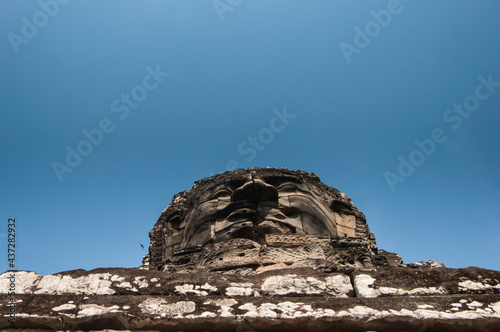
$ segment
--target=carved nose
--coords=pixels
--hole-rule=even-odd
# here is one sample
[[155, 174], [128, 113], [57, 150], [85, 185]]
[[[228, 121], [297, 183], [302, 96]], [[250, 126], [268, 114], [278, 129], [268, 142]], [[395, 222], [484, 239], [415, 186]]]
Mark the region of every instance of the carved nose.
[[269, 201], [278, 201], [278, 193], [276, 189], [272, 186], [267, 184], [263, 181], [259, 179], [254, 179], [251, 181], [249, 181], [234, 191], [230, 199], [234, 202], [244, 200], [248, 200], [256, 202]]

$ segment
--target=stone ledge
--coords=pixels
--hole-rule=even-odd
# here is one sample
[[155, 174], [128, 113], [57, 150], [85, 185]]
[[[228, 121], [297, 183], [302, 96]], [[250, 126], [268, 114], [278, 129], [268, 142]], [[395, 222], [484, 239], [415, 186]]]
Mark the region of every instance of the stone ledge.
[[[52, 275], [38, 275], [34, 272], [24, 271], [15, 272], [16, 287], [16, 294], [49, 295], [153, 295], [174, 296], [178, 295], [193, 296], [219, 295], [224, 296], [259, 296], [263, 295], [274, 296], [292, 295], [317, 296], [350, 297], [354, 296], [351, 282], [348, 275], [337, 273], [323, 273], [307, 268], [302, 268], [279, 270], [271, 270], [255, 275], [232, 275], [210, 272], [202, 272], [194, 274], [182, 274], [138, 269], [114, 268], [106, 268], [89, 271], [81, 270], [68, 271]], [[0, 294], [6, 294], [10, 283], [8, 278], [13, 272], [7, 272], [0, 275]]]
[[419, 269], [399, 267], [392, 267], [376, 271], [356, 271], [350, 275], [338, 273], [324, 273], [310, 268], [295, 268], [275, 269], [252, 275], [235, 275], [212, 272], [201, 272], [194, 274], [171, 273], [133, 268], [103, 268], [90, 271], [80, 270], [67, 271], [51, 275], [39, 275], [28, 271], [6, 272], [0, 275], [0, 295], [8, 292], [10, 282], [9, 277], [14, 272], [16, 294], [53, 295], [71, 294], [76, 295], [160, 295], [168, 296], [183, 295], [205, 296], [210, 295], [233, 296], [276, 296], [293, 295], [347, 297], [364, 297], [457, 294], [500, 294], [500, 272], [472, 267], [462, 269], [438, 268]]
[[52, 275], [42, 276], [26, 271], [15, 272], [16, 284], [16, 325], [9, 324], [9, 303], [11, 296], [7, 294], [12, 271], [0, 275], [0, 328], [47, 329], [105, 329], [195, 331], [215, 330], [224, 331], [266, 331], [362, 331], [373, 330], [396, 331], [428, 331], [451, 330], [455, 332], [472, 330], [493, 331], [500, 325], [500, 297], [499, 286], [500, 272], [472, 267], [464, 269], [437, 268], [419, 269], [394, 267], [378, 271], [358, 271], [350, 275], [319, 272], [309, 268], [273, 270], [254, 275], [232, 275], [216, 273], [179, 274], [137, 269], [114, 268], [67, 271]]
[[[382, 330], [387, 331], [416, 330], [425, 326], [428, 331], [453, 328], [454, 331], [492, 330], [500, 325], [500, 294], [487, 295], [474, 294], [470, 295], [411, 297], [393, 297], [364, 299], [354, 298], [330, 298], [290, 297], [286, 299], [273, 297], [200, 297], [129, 295], [102, 295], [90, 297], [65, 295], [18, 295], [16, 323], [10, 326], [5, 311], [5, 306], [1, 306], [0, 328], [82, 329], [181, 330], [197, 331], [210, 330], [248, 330], [299, 331], [309, 330], [322, 331], [335, 331]], [[7, 303], [8, 297], [3, 294], [0, 298], [1, 303]]]

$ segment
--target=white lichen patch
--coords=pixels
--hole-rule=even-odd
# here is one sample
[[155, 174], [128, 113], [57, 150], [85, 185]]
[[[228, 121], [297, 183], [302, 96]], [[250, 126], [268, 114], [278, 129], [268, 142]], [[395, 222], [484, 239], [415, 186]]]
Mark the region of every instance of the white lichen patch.
[[252, 283], [244, 283], [230, 282], [229, 285], [233, 287], [252, 287], [255, 285]]
[[132, 286], [130, 282], [121, 282], [118, 284], [116, 284], [116, 287], [123, 288], [132, 288]]
[[353, 288], [349, 277], [345, 275], [338, 275], [334, 276], [325, 278], [326, 289], [327, 293], [341, 297], [347, 297], [353, 292]]
[[0, 275], [0, 294], [8, 294], [11, 283], [15, 283], [15, 290], [16, 294], [32, 294], [31, 289], [41, 277], [34, 272], [22, 271], [15, 272], [6, 272]]
[[306, 278], [298, 277], [295, 275], [285, 275], [283, 276], [273, 276], [265, 279], [261, 287], [262, 291], [266, 292], [270, 295], [302, 294], [323, 294], [327, 293], [333, 295], [341, 297], [347, 297], [347, 294], [353, 290], [349, 280], [349, 277], [340, 275], [331, 277], [327, 277], [324, 281], [311, 277]]
[[49, 321], [54, 318], [53, 317], [48, 315], [27, 314], [24, 313], [16, 313], [16, 318], [29, 318], [27, 319], [33, 318], [39, 320], [44, 320]]
[[356, 293], [358, 297], [372, 298], [377, 297], [381, 294], [372, 287], [370, 287], [375, 281], [375, 279], [368, 275], [364, 274], [361, 274], [354, 277], [354, 286]]
[[458, 283], [459, 289], [461, 291], [467, 291], [471, 290], [476, 291], [480, 291], [491, 290], [495, 289], [500, 290], [500, 284], [494, 285], [487, 284], [480, 282], [475, 282], [470, 280], [466, 280]]
[[489, 305], [489, 306], [493, 311], [497, 313], [497, 317], [500, 317], [500, 301], [497, 302]]
[[300, 308], [301, 310], [308, 311], [308, 312], [313, 311], [312, 306], [310, 305], [302, 305]]
[[467, 303], [467, 305], [469, 308], [482, 307], [484, 304], [477, 301], [474, 301], [470, 303]]
[[76, 305], [69, 303], [68, 304], [64, 304], [53, 308], [52, 311], [59, 311], [72, 310], [76, 308]]
[[[218, 316], [214, 313], [210, 312], [203, 312], [200, 316], [203, 318], [213, 318]], [[190, 315], [187, 315], [189, 316], [186, 316], [188, 319]]]
[[[199, 290], [200, 289], [206, 290], [210, 292], [214, 292], [217, 291], [217, 287], [209, 285], [208, 283], [203, 284], [205, 285], [199, 286]], [[198, 285], [197, 287], [194, 288], [198, 289]]]
[[135, 287], [129, 282], [122, 282], [118, 284], [117, 283], [116, 287], [123, 288], [124, 288], [131, 291], [136, 292], [138, 291], [136, 287]]
[[431, 305], [423, 304], [425, 305], [418, 305], [418, 308], [421, 309], [432, 309], [435, 307]]
[[239, 302], [233, 299], [221, 299], [223, 300], [209, 301], [203, 304], [213, 304], [221, 308], [216, 311], [219, 313], [220, 317], [233, 317], [232, 310], [234, 309], [231, 307]]
[[430, 261], [424, 262], [423, 261], [411, 263], [411, 265], [424, 267], [437, 268], [442, 267], [446, 267], [445, 264], [440, 263], [433, 260], [428, 260]]
[[147, 278], [143, 277], [135, 277], [134, 282], [134, 284], [138, 285], [139, 288], [146, 288], [148, 287], [148, 283], [144, 280]]
[[110, 280], [114, 282], [120, 282], [124, 280], [125, 278], [121, 276], [115, 275], [113, 275]]
[[343, 317], [367, 318], [371, 318], [375, 319], [376, 318], [380, 315], [378, 310], [371, 308], [363, 306], [354, 306], [356, 307], [352, 308], [338, 312], [338, 316]]
[[302, 305], [299, 309], [301, 310], [296, 311], [293, 313], [293, 317], [306, 317], [311, 316], [315, 318], [326, 317], [334, 317], [336, 316], [336, 312], [334, 310], [325, 308], [319, 308], [313, 309], [311, 305]]
[[253, 318], [257, 317], [264, 318], [277, 318], [278, 314], [275, 310], [277, 309], [277, 305], [272, 303], [264, 303], [262, 304], [258, 307], [251, 303], [247, 303], [238, 307], [240, 310], [244, 310], [248, 311], [242, 316], [246, 317], [250, 317]]
[[[302, 303], [296, 303], [288, 301], [280, 303], [277, 304], [277, 310], [281, 311], [282, 315], [289, 316], [293, 316], [297, 310], [299, 308], [304, 304]], [[304, 310], [304, 308], [301, 309]]]
[[125, 311], [126, 310], [130, 309], [130, 306], [126, 305], [122, 307]]
[[324, 317], [335, 317], [335, 311], [327, 308], [317, 308], [313, 309], [311, 305], [306, 305], [302, 303], [286, 301], [278, 304], [270, 303], [264, 303], [258, 306], [252, 303], [247, 303], [238, 307], [238, 309], [248, 311], [242, 317], [257, 318], [274, 318], [291, 319], [301, 317], [311, 317], [315, 318]]
[[358, 306], [347, 310], [345, 310], [337, 313], [336, 317], [348, 317], [356, 319], [364, 319], [369, 320], [382, 319], [390, 317], [407, 317], [417, 319], [448, 319], [452, 320], [461, 319], [499, 318], [500, 318], [500, 310], [495, 316], [483, 310], [461, 310], [455, 307], [450, 310], [440, 311], [436, 310], [420, 309], [413, 311], [405, 309], [397, 310], [384, 310], [380, 311], [369, 307], [362, 306]]
[[[124, 282], [125, 278], [121, 276], [108, 273], [96, 273], [76, 278], [68, 275], [38, 275], [34, 272], [22, 271], [16, 272], [6, 272], [0, 275], [0, 294], [7, 294], [11, 281], [9, 277], [14, 274], [16, 294], [47, 294], [51, 295], [72, 294], [99, 295], [107, 295], [116, 294], [115, 290], [111, 288], [113, 282], [120, 282], [115, 286], [128, 289], [136, 292], [137, 288], [130, 284], [130, 282]], [[145, 277], [136, 277], [133, 283], [140, 288], [149, 287]]]
[[142, 312], [146, 314], [155, 315], [158, 317], [181, 318], [186, 314], [191, 313], [195, 311], [196, 307], [195, 303], [191, 301], [181, 301], [173, 303], [170, 303], [165, 300], [161, 299], [153, 298], [149, 298], [142, 302], [139, 306]]
[[121, 312], [121, 311], [119, 307], [120, 306], [114, 305], [110, 307], [106, 307], [94, 304], [83, 304], [78, 307], [78, 310], [77, 317], [83, 317], [96, 316], [103, 315], [109, 313], [114, 313]]
[[254, 292], [252, 288], [242, 287], [227, 287], [226, 289], [226, 293], [224, 293], [228, 296], [252, 296]]
[[422, 287], [416, 288], [409, 290], [402, 289], [389, 287], [380, 287], [375, 290], [379, 293], [379, 297], [381, 295], [387, 296], [390, 295], [399, 295], [397, 296], [406, 295], [435, 295], [446, 294], [446, 291], [443, 286], [438, 288], [434, 287]]
[[150, 281], [153, 282], [153, 283], [158, 281], [160, 279], [156, 278], [151, 278]]
[[443, 286], [437, 287], [422, 287], [416, 288], [409, 290], [399, 288], [387, 287], [379, 287], [377, 288], [371, 287], [376, 280], [369, 275], [361, 274], [354, 277], [354, 284], [358, 297], [363, 297], [372, 298], [382, 296], [394, 296], [411, 295], [409, 296], [418, 295], [437, 295], [446, 294], [446, 290]]
[[[446, 294], [446, 289], [442, 286], [438, 287], [421, 287], [410, 290], [405, 294], [403, 295], [437, 295]], [[383, 292], [381, 293], [385, 295]]]
[[231, 282], [229, 287], [226, 288], [226, 293], [224, 293], [228, 296], [252, 296], [256, 297], [260, 296], [259, 292], [253, 289], [255, 284], [251, 283], [241, 283]]
[[116, 293], [110, 287], [112, 283], [110, 280], [112, 274], [106, 273], [97, 273], [77, 278], [72, 278], [71, 276], [49, 275], [42, 276], [42, 277], [37, 284], [34, 294], [50, 294], [54, 295], [67, 294], [108, 295]]
[[213, 292], [217, 291], [217, 288], [206, 283], [206, 284], [200, 286], [200, 285], [185, 284], [177, 286], [175, 286], [175, 291], [180, 294], [184, 295], [189, 294], [193, 294], [201, 296], [207, 296], [209, 292]]

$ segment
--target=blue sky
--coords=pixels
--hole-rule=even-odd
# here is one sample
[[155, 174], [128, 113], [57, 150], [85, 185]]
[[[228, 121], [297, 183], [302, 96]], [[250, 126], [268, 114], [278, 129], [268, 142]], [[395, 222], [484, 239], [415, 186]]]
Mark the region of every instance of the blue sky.
[[[492, 0], [472, 1], [358, 1], [304, 0], [136, 1], [0, 0], [0, 134], [1, 246], [6, 248], [7, 219], [14, 216], [17, 221], [17, 268], [45, 274], [80, 268], [139, 266], [149, 244], [148, 233], [174, 194], [192, 187], [194, 181], [233, 167], [284, 167], [317, 173], [323, 182], [346, 193], [364, 214], [380, 248], [399, 253], [406, 263], [433, 259], [452, 267], [476, 266], [499, 270], [500, 196], [499, 166], [500, 74], [500, 2]], [[5, 248], [0, 270], [7, 270], [7, 252]]]

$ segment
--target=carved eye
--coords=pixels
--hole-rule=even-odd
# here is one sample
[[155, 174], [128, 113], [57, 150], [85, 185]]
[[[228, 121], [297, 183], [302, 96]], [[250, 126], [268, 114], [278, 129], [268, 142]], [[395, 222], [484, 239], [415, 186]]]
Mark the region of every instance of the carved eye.
[[292, 191], [296, 191], [297, 189], [296, 185], [294, 184], [289, 183], [285, 183], [277, 187], [278, 192], [279, 191], [283, 191], [287, 192]]
[[218, 198], [222, 196], [231, 196], [232, 192], [226, 189], [219, 189], [212, 194], [209, 199], [214, 199]]

